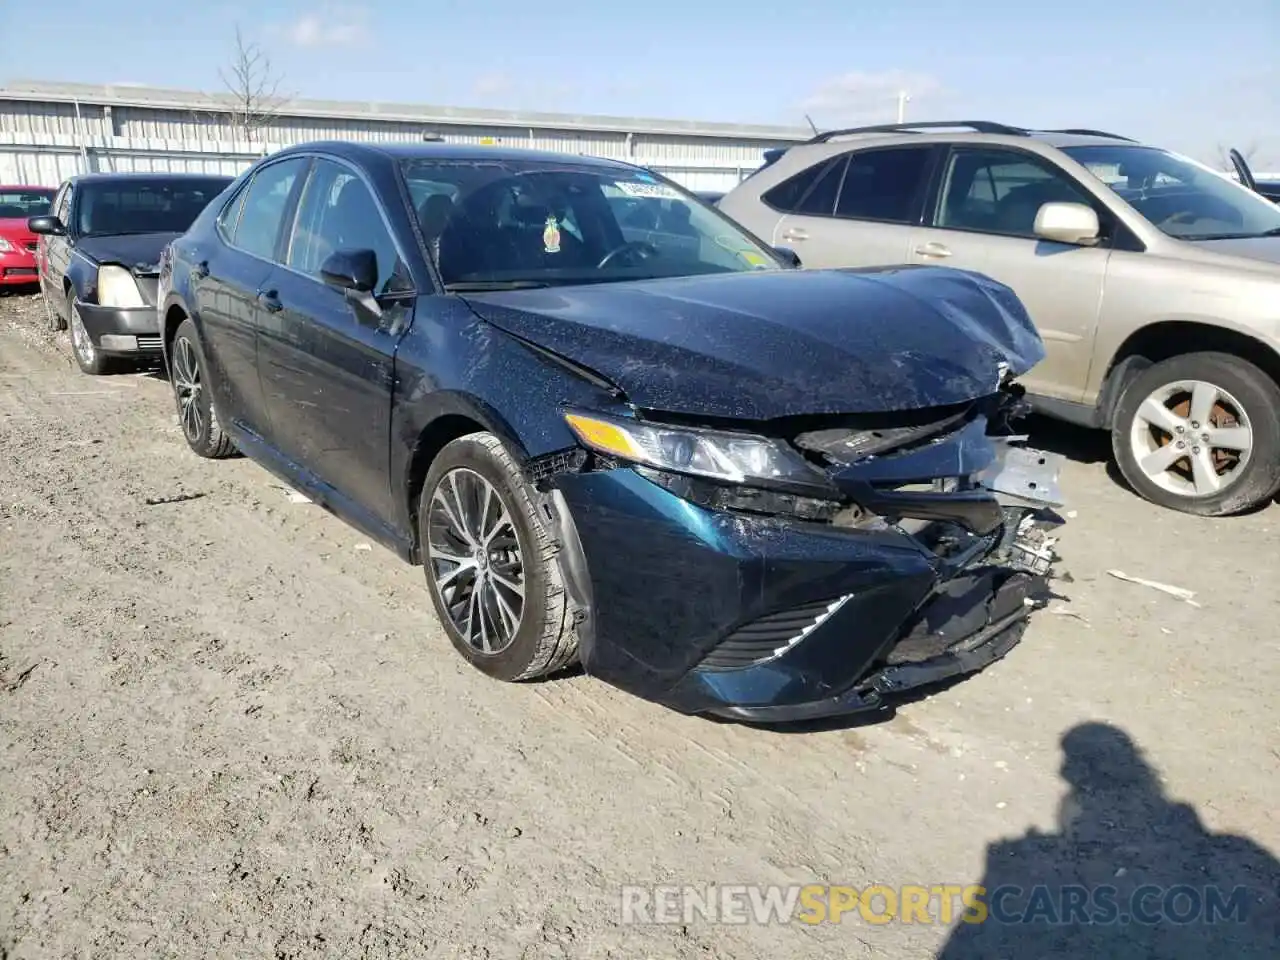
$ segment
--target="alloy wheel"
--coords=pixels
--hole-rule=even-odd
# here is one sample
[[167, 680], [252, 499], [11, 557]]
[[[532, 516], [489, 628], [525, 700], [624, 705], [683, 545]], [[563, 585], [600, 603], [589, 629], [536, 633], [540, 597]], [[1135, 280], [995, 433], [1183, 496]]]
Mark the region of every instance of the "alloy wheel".
[[460, 467], [443, 474], [431, 496], [427, 521], [426, 544], [432, 584], [448, 614], [453, 626], [468, 646], [481, 655], [497, 655], [511, 646], [522, 622], [525, 599], [524, 563], [520, 543], [507, 505], [496, 486], [475, 470]]
[[180, 336], [174, 343], [173, 356], [173, 384], [179, 407], [180, 415], [184, 431], [189, 441], [198, 443], [203, 431], [204, 419], [200, 406], [202, 387], [199, 367], [194, 348], [189, 340]]
[[96, 357], [96, 349], [82, 322], [78, 309], [73, 303], [71, 310], [70, 330], [73, 348], [82, 362], [87, 367], [92, 367]]
[[1186, 497], [1201, 498], [1216, 495], [1235, 483], [1242, 475], [1250, 459], [1253, 447], [1253, 431], [1245, 407], [1227, 390], [1205, 380], [1179, 380], [1164, 385], [1150, 393], [1139, 406], [1130, 425], [1129, 440], [1132, 457], [1146, 477], [1167, 492]]

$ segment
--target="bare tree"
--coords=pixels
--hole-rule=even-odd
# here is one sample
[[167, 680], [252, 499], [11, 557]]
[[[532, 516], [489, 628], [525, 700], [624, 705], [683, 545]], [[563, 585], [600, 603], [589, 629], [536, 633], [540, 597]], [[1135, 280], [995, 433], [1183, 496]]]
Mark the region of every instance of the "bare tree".
[[228, 71], [219, 70], [219, 75], [233, 99], [232, 122], [238, 138], [251, 142], [257, 140], [261, 131], [279, 115], [288, 99], [280, 93], [282, 78], [274, 73], [269, 56], [258, 44], [245, 41], [238, 25], [235, 31], [235, 48], [234, 61]]

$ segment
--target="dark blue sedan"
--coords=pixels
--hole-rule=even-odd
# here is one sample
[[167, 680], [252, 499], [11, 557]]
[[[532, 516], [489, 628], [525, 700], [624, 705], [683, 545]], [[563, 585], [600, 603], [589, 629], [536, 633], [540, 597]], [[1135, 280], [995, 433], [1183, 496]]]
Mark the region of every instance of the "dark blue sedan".
[[[1042, 359], [1042, 342], [1009, 289], [977, 274], [938, 268], [806, 272], [684, 189], [647, 170], [619, 162], [484, 147], [315, 143], [276, 152], [245, 173], [164, 254], [159, 312], [165, 355], [187, 443], [202, 457], [245, 453], [425, 572], [430, 596], [454, 647], [482, 672], [509, 682], [551, 674], [578, 661], [589, 674], [682, 711], [773, 723], [877, 709], [899, 691], [978, 669], [1009, 651], [1046, 595], [1057, 515], [1056, 462], [1018, 445], [1007, 422], [1026, 410], [1014, 378]], [[620, 217], [635, 201], [661, 205], [662, 230]]]

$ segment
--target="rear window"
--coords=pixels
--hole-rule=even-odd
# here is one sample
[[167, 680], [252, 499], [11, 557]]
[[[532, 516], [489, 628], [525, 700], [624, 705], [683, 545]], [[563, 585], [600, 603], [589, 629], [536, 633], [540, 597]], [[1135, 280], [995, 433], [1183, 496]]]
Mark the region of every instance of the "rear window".
[[49, 213], [55, 190], [51, 189], [18, 189], [0, 188], [0, 219], [20, 219], [45, 215]]
[[85, 183], [78, 188], [75, 215], [76, 233], [81, 236], [136, 234], [168, 232], [185, 232], [209, 202], [230, 185], [231, 177], [172, 179], [134, 179]]

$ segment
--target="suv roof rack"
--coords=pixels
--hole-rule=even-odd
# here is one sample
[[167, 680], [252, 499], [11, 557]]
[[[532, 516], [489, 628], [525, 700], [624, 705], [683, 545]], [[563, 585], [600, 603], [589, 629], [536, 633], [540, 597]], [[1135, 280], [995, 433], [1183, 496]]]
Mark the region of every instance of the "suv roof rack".
[[923, 121], [912, 123], [907, 122], [874, 125], [825, 131], [805, 142], [809, 144], [825, 143], [838, 136], [871, 133], [908, 133], [924, 129], [964, 127], [979, 133], [1025, 136], [1031, 132], [1026, 129], [989, 121]]
[[1053, 133], [1073, 135], [1091, 136], [1103, 138], [1119, 140], [1127, 142], [1139, 142], [1132, 138], [1103, 131], [1085, 128], [1069, 128], [1065, 129], [1057, 129], [1038, 131], [1045, 133]]

